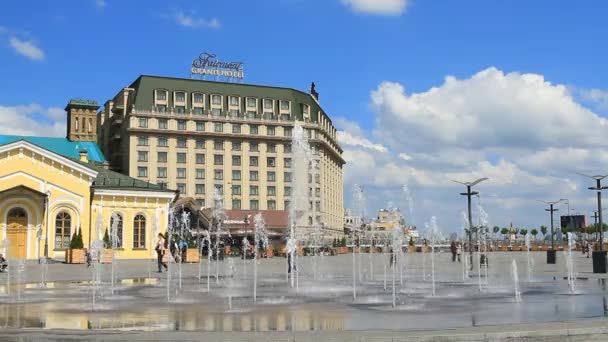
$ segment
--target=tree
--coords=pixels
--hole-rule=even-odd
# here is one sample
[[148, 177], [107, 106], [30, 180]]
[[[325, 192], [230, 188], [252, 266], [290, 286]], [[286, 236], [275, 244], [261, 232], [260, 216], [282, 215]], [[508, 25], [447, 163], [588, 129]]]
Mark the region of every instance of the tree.
[[414, 244], [413, 237], [410, 237], [409, 244], [409, 246], [414, 246]]
[[506, 238], [506, 235], [509, 233], [509, 229], [507, 228], [502, 228], [501, 231], [500, 231], [503, 236], [503, 238]]
[[543, 226], [540, 227], [540, 230], [544, 237], [545, 235], [546, 237], [547, 231], [547, 227], [543, 225]]
[[70, 248], [73, 249], [82, 249], [84, 246], [82, 238], [82, 233], [80, 229], [77, 229], [74, 233], [70, 242]]
[[495, 234], [499, 232], [500, 230], [501, 229], [497, 226], [494, 226], [493, 229], [493, 233]]
[[532, 229], [530, 233], [532, 234], [530, 235], [533, 235], [536, 240], [536, 234], [537, 236], [538, 232], [536, 229]]
[[527, 229], [521, 229], [520, 232], [521, 235], [525, 236], [527, 233], [528, 232]]
[[108, 249], [112, 247], [111, 242], [109, 236], [108, 229], [106, 228], [103, 239], [104, 244], [104, 248]]

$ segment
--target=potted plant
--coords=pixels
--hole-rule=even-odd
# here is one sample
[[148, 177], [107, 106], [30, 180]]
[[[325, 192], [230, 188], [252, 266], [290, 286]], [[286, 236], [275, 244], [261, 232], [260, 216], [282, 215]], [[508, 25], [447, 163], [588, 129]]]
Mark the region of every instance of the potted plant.
[[85, 256], [85, 252], [82, 238], [82, 234], [79, 228], [74, 234], [70, 242], [70, 248], [66, 251], [65, 258], [65, 262], [71, 264], [82, 264], [86, 262]]
[[412, 238], [411, 236], [408, 244], [408, 248], [407, 252], [410, 253], [416, 252], [416, 248], [415, 244], [413, 240], [413, 236]]
[[343, 236], [338, 243], [339, 247], [338, 255], [339, 254], [346, 254], [349, 252], [349, 248], [347, 247], [347, 243], [346, 236]]
[[103, 239], [104, 247], [101, 257], [101, 263], [111, 263], [113, 259], [113, 255], [112, 244], [110, 238], [109, 239], [108, 229], [106, 229], [104, 235]]

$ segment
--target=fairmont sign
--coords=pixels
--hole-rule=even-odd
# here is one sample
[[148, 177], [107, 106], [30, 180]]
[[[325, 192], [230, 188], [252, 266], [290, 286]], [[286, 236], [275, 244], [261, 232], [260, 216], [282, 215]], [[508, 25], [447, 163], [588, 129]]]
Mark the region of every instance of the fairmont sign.
[[192, 61], [191, 73], [203, 76], [218, 76], [222, 77], [244, 79], [243, 62], [228, 62], [220, 61], [215, 54], [204, 52]]

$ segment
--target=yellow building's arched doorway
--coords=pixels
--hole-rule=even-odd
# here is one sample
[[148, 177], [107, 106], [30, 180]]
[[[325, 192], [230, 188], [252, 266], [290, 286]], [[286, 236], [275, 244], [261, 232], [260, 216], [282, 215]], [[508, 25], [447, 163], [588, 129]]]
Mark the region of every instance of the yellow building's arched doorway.
[[26, 258], [27, 246], [26, 248], [27, 238], [27, 233], [28, 217], [27, 213], [23, 208], [15, 207], [8, 212], [7, 219], [7, 236], [9, 243], [8, 258], [22, 259]]

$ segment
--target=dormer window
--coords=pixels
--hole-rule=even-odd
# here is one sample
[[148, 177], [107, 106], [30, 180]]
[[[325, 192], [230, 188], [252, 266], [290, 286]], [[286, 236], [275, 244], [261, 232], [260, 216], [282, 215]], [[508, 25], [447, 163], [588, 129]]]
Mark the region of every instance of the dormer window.
[[247, 101], [247, 107], [250, 108], [255, 108], [256, 106], [256, 99], [254, 98], [247, 98], [246, 103]]
[[166, 101], [167, 97], [167, 91], [163, 90], [156, 90], [156, 100], [162, 101]]
[[271, 99], [264, 99], [263, 101], [263, 105], [265, 109], [271, 109], [273, 108], [273, 104]]
[[175, 101], [181, 103], [185, 102], [185, 92], [176, 92], [175, 95]]
[[239, 104], [239, 98], [235, 96], [230, 96], [229, 99], [229, 104], [232, 106], [238, 106]]
[[289, 110], [290, 106], [289, 105], [289, 101], [283, 100], [281, 100], [280, 103], [280, 109], [283, 110]]
[[194, 93], [196, 94], [193, 94], [193, 103], [202, 104], [204, 102], [204, 98], [203, 94], [198, 93]]
[[212, 104], [215, 105], [221, 105], [221, 96], [219, 95], [212, 95]]

